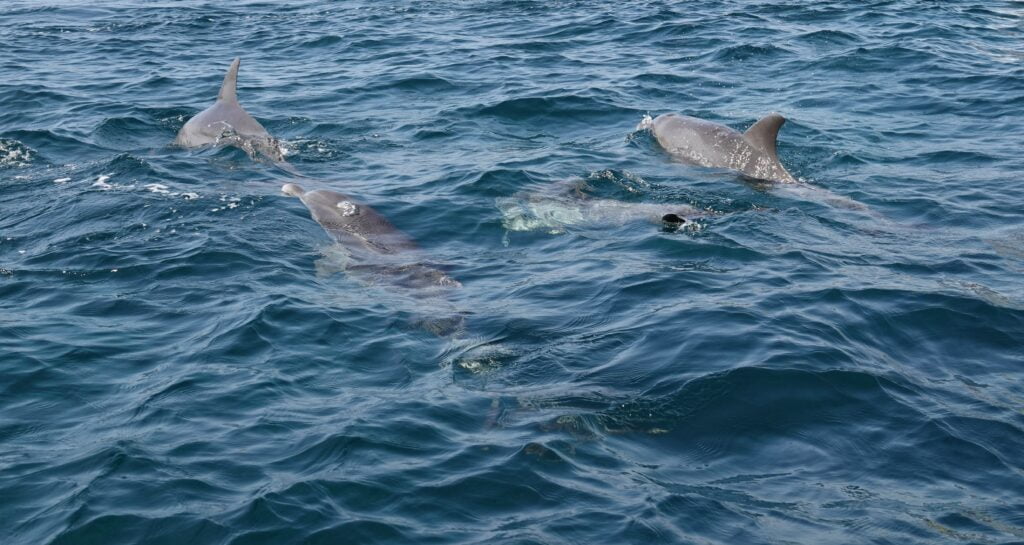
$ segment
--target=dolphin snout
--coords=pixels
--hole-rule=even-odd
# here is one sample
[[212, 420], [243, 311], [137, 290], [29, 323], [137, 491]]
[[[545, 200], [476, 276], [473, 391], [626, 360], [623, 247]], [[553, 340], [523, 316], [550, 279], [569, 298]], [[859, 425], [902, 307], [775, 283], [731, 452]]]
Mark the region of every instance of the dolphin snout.
[[281, 190], [284, 194], [297, 197], [302, 196], [305, 192], [301, 186], [291, 183], [289, 183], [282, 186]]

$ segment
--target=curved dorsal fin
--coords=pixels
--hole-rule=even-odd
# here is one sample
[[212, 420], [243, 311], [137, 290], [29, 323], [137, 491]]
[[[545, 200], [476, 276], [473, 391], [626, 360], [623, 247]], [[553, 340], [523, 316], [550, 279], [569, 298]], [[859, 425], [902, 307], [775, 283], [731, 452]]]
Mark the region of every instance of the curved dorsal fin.
[[770, 154], [773, 158], [776, 157], [776, 144], [778, 132], [787, 119], [775, 112], [764, 117], [751, 126], [744, 134], [746, 140], [756, 147]]
[[240, 63], [240, 58], [236, 57], [233, 61], [225, 77], [218, 96], [218, 101], [237, 102], [236, 88], [237, 82], [237, 74]]

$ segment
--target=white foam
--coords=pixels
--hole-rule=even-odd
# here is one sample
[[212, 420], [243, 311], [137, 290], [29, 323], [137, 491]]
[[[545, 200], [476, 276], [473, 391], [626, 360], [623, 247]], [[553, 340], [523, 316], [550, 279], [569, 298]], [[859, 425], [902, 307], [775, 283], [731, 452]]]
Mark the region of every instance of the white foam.
[[18, 167], [27, 166], [33, 158], [34, 152], [29, 148], [17, 140], [0, 139], [0, 166], [5, 167]]
[[[179, 192], [171, 191], [169, 187], [166, 185], [158, 183], [151, 183], [143, 186], [146, 190], [155, 193], [175, 197], [180, 196], [187, 200], [192, 200], [200, 198], [200, 194], [193, 192]], [[176, 210], [172, 210], [174, 213]]]
[[92, 187], [96, 187], [103, 191], [114, 189], [114, 186], [108, 183], [111, 177], [110, 175], [100, 175], [97, 179], [92, 185]]
[[653, 118], [649, 114], [645, 114], [639, 123], [634, 130], [638, 131], [643, 130], [650, 130], [653, 126]]
[[54, 180], [54, 183], [62, 184], [71, 181], [71, 177], [65, 177], [63, 178], [59, 178]]
[[348, 201], [342, 201], [337, 203], [336, 207], [340, 209], [342, 216], [350, 216], [356, 213], [356, 206], [352, 203]]

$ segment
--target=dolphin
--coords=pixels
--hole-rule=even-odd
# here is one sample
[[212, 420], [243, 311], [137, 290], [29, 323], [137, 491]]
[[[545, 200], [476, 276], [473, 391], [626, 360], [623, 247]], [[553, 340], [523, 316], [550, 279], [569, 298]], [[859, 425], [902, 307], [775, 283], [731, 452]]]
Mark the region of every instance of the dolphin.
[[329, 190], [306, 191], [298, 184], [288, 183], [281, 188], [285, 195], [298, 197], [309, 210], [314, 220], [337, 242], [351, 252], [356, 263], [347, 267], [348, 270], [380, 273], [398, 280], [403, 284], [412, 287], [426, 287], [430, 286], [457, 287], [462, 285], [442, 271], [420, 263], [408, 263], [408, 255], [418, 253], [419, 249], [413, 240], [375, 210], [343, 194]]
[[698, 218], [709, 214], [687, 205], [667, 205], [647, 203], [631, 203], [608, 199], [581, 198], [526, 194], [510, 197], [500, 197], [495, 200], [495, 204], [502, 214], [502, 225], [508, 231], [529, 231], [542, 230], [552, 234], [562, 234], [569, 226], [582, 226], [598, 224], [621, 225], [635, 221], [647, 221], [660, 224], [667, 229], [674, 230]]
[[753, 179], [789, 183], [796, 183], [796, 179], [788, 172], [778, 159], [776, 148], [778, 132], [787, 119], [776, 113], [769, 114], [752, 125], [746, 132], [742, 133], [724, 125], [693, 117], [669, 113], [658, 116], [652, 121], [647, 118], [639, 127], [650, 129], [660, 145], [675, 157], [697, 166], [733, 169]]
[[869, 210], [864, 203], [797, 181], [781, 163], [777, 154], [777, 139], [779, 130], [786, 121], [785, 117], [774, 112], [759, 120], [742, 133], [724, 125], [693, 117], [668, 112], [653, 119], [646, 115], [636, 129], [650, 129], [660, 145], [675, 157], [687, 163], [705, 167], [732, 169], [751, 179], [778, 183], [774, 190], [783, 194], [822, 201], [841, 208], [865, 211]]
[[520, 192], [508, 197], [495, 198], [495, 204], [502, 214], [502, 223], [506, 231], [528, 231], [541, 230], [553, 234], [563, 233], [570, 226], [619, 225], [642, 221], [659, 224], [666, 230], [673, 231], [686, 225], [699, 229], [693, 220], [711, 215], [711, 212], [683, 204], [665, 204], [625, 202], [613, 199], [595, 198], [586, 193], [583, 180], [571, 179], [554, 184], [541, 192]]
[[278, 143], [257, 120], [252, 117], [238, 102], [236, 90], [238, 69], [240, 65], [240, 58], [235, 57], [229, 68], [214, 104], [193, 117], [180, 129], [175, 140], [175, 144], [183, 147], [190, 148], [212, 145], [235, 145], [253, 156], [258, 152], [279, 163], [284, 161], [283, 153]]

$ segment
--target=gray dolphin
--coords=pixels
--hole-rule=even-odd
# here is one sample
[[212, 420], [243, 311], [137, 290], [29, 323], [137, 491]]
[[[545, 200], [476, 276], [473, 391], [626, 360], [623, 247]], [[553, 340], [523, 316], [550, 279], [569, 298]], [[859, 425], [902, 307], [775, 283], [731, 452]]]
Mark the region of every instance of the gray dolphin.
[[703, 167], [726, 168], [738, 171], [754, 179], [791, 183], [797, 180], [786, 170], [779, 160], [776, 151], [777, 133], [787, 119], [776, 113], [769, 114], [755, 123], [746, 132], [741, 133], [727, 126], [698, 118], [669, 113], [651, 120], [645, 119], [640, 128], [649, 128], [661, 146], [674, 156], [688, 163]]
[[707, 167], [732, 169], [750, 178], [781, 183], [774, 191], [798, 197], [822, 201], [834, 206], [855, 210], [869, 210], [864, 204], [821, 188], [802, 183], [795, 179], [779, 161], [776, 150], [778, 132], [787, 119], [776, 113], [769, 114], [752, 125], [746, 132], [742, 133], [724, 125], [693, 117], [669, 113], [652, 119], [646, 116], [637, 129], [650, 129], [660, 145], [674, 156], [687, 163]]
[[285, 159], [278, 143], [257, 120], [252, 117], [238, 102], [236, 91], [237, 75], [240, 64], [240, 58], [235, 58], [227, 72], [215, 103], [190, 119], [178, 132], [175, 144], [185, 147], [199, 147], [209, 145], [234, 145], [243, 149], [253, 157], [258, 152], [279, 163]]
[[312, 216], [332, 238], [351, 252], [356, 264], [347, 266], [347, 270], [366, 271], [382, 274], [398, 280], [403, 284], [412, 287], [445, 286], [456, 287], [462, 285], [441, 271], [426, 265], [408, 261], [409, 254], [418, 253], [418, 247], [413, 240], [375, 210], [343, 194], [328, 190], [305, 191], [300, 185], [289, 183], [282, 186], [282, 193], [298, 197], [309, 210]]

